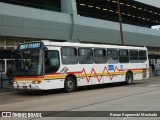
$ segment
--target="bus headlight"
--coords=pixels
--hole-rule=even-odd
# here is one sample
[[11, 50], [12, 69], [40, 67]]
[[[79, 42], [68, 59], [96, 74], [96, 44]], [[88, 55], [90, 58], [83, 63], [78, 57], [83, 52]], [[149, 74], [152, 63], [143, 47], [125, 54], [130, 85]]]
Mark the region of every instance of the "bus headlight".
[[32, 81], [32, 84], [40, 84], [42, 82], [40, 81]]
[[32, 84], [35, 84], [35, 81], [32, 81]]
[[13, 84], [17, 84], [17, 81], [14, 81]]
[[42, 83], [40, 82], [42, 81], [38, 81], [38, 84]]

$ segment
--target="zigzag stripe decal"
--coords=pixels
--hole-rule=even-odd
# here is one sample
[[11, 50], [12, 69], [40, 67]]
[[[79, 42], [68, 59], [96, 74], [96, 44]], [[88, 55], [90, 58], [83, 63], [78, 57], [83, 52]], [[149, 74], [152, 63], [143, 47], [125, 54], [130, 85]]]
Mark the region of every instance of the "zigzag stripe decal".
[[[89, 76], [87, 76], [86, 70], [83, 68], [81, 73], [84, 73], [88, 83], [90, 82], [90, 78], [91, 78], [93, 72], [99, 82], [101, 81], [103, 76], [104, 76], [104, 73], [106, 71], [108, 73], [108, 75], [111, 81], [113, 80], [115, 71], [117, 70], [117, 71], [124, 71], [124, 70], [119, 70], [117, 66], [114, 68], [114, 71], [113, 74], [110, 74], [110, 72], [108, 70], [107, 67], [105, 66], [104, 70], [103, 71], [102, 75], [99, 78], [94, 68], [93, 67]], [[89, 77], [90, 76], [90, 77]]]

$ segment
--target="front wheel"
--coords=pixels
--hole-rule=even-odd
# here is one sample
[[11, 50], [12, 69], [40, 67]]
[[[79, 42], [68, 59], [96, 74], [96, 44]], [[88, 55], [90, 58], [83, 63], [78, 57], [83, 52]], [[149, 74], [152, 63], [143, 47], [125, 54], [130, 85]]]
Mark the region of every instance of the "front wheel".
[[70, 77], [67, 77], [65, 81], [64, 88], [66, 92], [70, 92], [74, 91], [76, 87], [75, 80], [73, 77], [69, 76]]
[[126, 79], [125, 84], [130, 85], [133, 83], [133, 74], [130, 72], [129, 71], [126, 75]]

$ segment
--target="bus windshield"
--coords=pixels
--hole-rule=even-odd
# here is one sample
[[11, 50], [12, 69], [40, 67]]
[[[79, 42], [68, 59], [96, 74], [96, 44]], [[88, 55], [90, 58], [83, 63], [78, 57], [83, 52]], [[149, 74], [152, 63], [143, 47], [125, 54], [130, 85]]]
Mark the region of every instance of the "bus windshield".
[[43, 71], [42, 67], [43, 68], [42, 64], [43, 58], [43, 56], [42, 58], [43, 54], [42, 49], [27, 49], [29, 50], [25, 49], [27, 50], [17, 50], [15, 54], [14, 52], [14, 55], [13, 55], [15, 59], [14, 70], [14, 74], [17, 75], [42, 75]]

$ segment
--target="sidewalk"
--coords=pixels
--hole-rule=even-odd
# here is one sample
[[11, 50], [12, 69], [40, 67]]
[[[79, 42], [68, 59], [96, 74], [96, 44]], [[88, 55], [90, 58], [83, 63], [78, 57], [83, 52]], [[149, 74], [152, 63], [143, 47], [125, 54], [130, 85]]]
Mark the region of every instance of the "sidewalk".
[[19, 90], [13, 89], [12, 89], [2, 88], [4, 89], [0, 88], [0, 96], [3, 95], [11, 94], [19, 92], [17, 91]]
[[155, 76], [147, 78], [149, 80], [156, 79], [160, 79], [160, 76]]
[[[1, 81], [0, 79], [0, 97], [1, 95], [12, 94], [18, 91], [18, 90], [12, 88], [8, 88], [9, 84], [7, 80], [6, 80], [2, 82]], [[2, 84], [4, 85], [1, 85]]]

